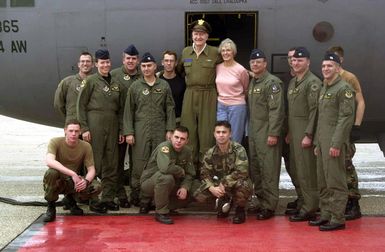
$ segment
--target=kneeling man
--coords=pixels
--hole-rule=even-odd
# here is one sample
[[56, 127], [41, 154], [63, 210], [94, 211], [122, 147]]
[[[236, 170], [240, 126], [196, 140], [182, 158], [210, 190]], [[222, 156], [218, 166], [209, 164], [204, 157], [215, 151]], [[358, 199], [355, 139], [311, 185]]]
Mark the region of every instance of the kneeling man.
[[188, 194], [191, 188], [192, 182], [195, 175], [195, 170], [192, 161], [192, 150], [187, 146], [189, 133], [187, 128], [183, 126], [178, 126], [173, 133], [170, 141], [166, 141], [158, 145], [156, 149], [153, 151], [149, 160], [145, 167], [140, 179], [141, 187], [140, 197], [141, 201], [140, 213], [148, 213], [152, 199], [154, 199], [156, 209], [155, 220], [164, 224], [173, 224], [173, 221], [169, 215], [169, 205], [171, 197], [175, 197], [179, 200], [187, 200]]
[[[91, 145], [84, 141], [79, 139], [80, 132], [80, 124], [75, 118], [67, 121], [64, 129], [65, 137], [57, 137], [50, 140], [46, 157], [46, 163], [49, 169], [45, 173], [43, 181], [45, 194], [45, 198], [48, 202], [48, 208], [43, 220], [46, 222], [54, 221], [56, 217], [56, 210], [55, 206], [60, 194], [64, 194], [63, 203], [70, 211], [74, 215], [83, 215], [83, 210], [77, 206], [75, 199], [86, 200], [93, 198], [97, 198], [97, 196], [101, 191], [100, 183], [94, 180], [95, 175], [95, 171], [93, 155]], [[89, 210], [105, 214], [106, 210], [97, 205], [91, 205]], [[79, 175], [85, 165], [87, 172], [84, 178]]]
[[248, 159], [244, 147], [236, 142], [230, 140], [231, 136], [231, 126], [229, 122], [225, 121], [218, 121], [215, 125], [214, 136], [216, 140], [216, 145], [207, 151], [204, 157], [201, 172], [202, 185], [194, 194], [195, 199], [199, 202], [204, 202], [211, 198], [216, 198], [217, 218], [226, 218], [230, 212], [232, 201], [236, 206], [235, 215], [233, 219], [233, 224], [240, 224], [245, 222], [246, 215], [245, 210], [245, 206], [252, 193], [252, 186], [248, 171]]

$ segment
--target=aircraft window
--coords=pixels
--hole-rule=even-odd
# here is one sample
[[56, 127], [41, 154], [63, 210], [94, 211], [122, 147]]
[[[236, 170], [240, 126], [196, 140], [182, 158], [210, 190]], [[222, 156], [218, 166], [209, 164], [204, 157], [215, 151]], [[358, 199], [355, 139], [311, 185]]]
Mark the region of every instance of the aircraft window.
[[332, 38], [334, 34], [334, 30], [333, 25], [328, 22], [324, 21], [316, 24], [313, 29], [313, 36], [315, 39], [316, 40], [320, 42], [326, 42]]
[[0, 0], [0, 8], [6, 7], [6, 0]]
[[12, 7], [34, 7], [35, 5], [35, 1], [33, 0], [11, 0], [10, 5]]

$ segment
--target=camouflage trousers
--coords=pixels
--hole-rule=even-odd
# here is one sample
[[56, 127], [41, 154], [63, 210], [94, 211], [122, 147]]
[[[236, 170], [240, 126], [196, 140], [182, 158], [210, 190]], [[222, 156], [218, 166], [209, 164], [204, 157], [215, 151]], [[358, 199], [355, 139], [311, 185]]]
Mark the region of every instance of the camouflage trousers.
[[44, 198], [48, 201], [57, 201], [59, 197], [59, 194], [73, 194], [75, 199], [80, 200], [84, 200], [95, 199], [99, 195], [102, 190], [101, 184], [96, 179], [91, 182], [87, 187], [87, 188], [80, 192], [76, 192], [74, 188], [74, 183], [71, 177], [65, 175], [54, 169], [49, 168], [46, 172], [43, 179], [43, 185], [45, 193], [45, 197]]
[[360, 199], [361, 197], [358, 186], [358, 178], [355, 167], [351, 159], [355, 156], [356, 148], [355, 146], [352, 142], [348, 147], [346, 152], [345, 161], [346, 174], [347, 184], [349, 192], [348, 198], [351, 199]]
[[[231, 187], [225, 187], [226, 192], [229, 197], [232, 198], [233, 203], [238, 206], [243, 207], [245, 207], [253, 191], [251, 182], [248, 178], [247, 180], [239, 180]], [[210, 200], [214, 200], [215, 198], [208, 189], [209, 188], [206, 184], [202, 184], [194, 193], [194, 197], [197, 201], [202, 203]]]

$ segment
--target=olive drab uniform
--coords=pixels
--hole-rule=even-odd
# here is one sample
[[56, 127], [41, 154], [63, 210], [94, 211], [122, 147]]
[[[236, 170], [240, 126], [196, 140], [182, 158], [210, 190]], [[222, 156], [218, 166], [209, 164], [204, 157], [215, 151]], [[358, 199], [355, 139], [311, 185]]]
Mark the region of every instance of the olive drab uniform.
[[[126, 161], [129, 164], [125, 165], [125, 160], [126, 155], [127, 147], [128, 146], [126, 142], [119, 144], [119, 164], [118, 171], [119, 175], [118, 177], [117, 192], [116, 192], [118, 199], [127, 199], [126, 191], [123, 186], [129, 184], [130, 177], [130, 173], [132, 164], [127, 160]], [[126, 96], [129, 88], [132, 84], [135, 81], [141, 77], [140, 71], [133, 75], [129, 75], [124, 65], [123, 66], [113, 69], [111, 72], [112, 79], [116, 82], [120, 84], [121, 88], [121, 91], [123, 95], [122, 102], [123, 100], [122, 108], [126, 100]], [[131, 168], [129, 169], [125, 169], [126, 167]]]
[[[177, 67], [178, 73], [185, 74], [186, 84], [186, 88], [183, 103], [181, 117], [181, 124], [189, 129], [189, 144], [193, 150], [193, 155], [194, 163], [201, 162], [206, 151], [213, 146], [215, 142], [213, 136], [214, 127], [216, 120], [216, 112], [217, 94], [215, 81], [216, 73], [216, 65], [220, 60], [220, 56], [216, 47], [206, 45], [203, 51], [198, 57], [191, 46], [184, 49], [179, 63]], [[199, 167], [196, 167], [197, 171], [199, 176]]]
[[229, 149], [227, 153], [222, 153], [218, 146], [216, 145], [208, 150], [203, 159], [203, 165], [201, 171], [201, 185], [194, 193], [194, 197], [198, 199], [198, 201], [203, 202], [214, 197], [208, 190], [210, 186], [218, 186], [220, 182], [225, 188], [226, 193], [233, 201], [238, 207], [245, 207], [252, 192], [252, 184], [249, 177], [248, 166], [248, 160], [246, 151], [243, 146], [236, 142], [232, 141], [231, 140]]
[[296, 176], [297, 176], [301, 193], [303, 197], [303, 202], [300, 202], [302, 213], [314, 213], [318, 208], [319, 198], [317, 184], [317, 175], [316, 156], [314, 155], [313, 146], [304, 149], [301, 145], [303, 138], [306, 136], [313, 138], [316, 129], [317, 111], [319, 93], [322, 85], [321, 80], [314, 75], [311, 71], [307, 71], [301, 80], [297, 80], [297, 76], [290, 81], [287, 95], [288, 99], [288, 110], [289, 136], [291, 160], [294, 164]]
[[177, 190], [182, 187], [188, 191], [188, 195], [190, 195], [192, 183], [195, 176], [195, 169], [192, 162], [192, 151], [187, 145], [179, 152], [175, 151], [171, 142], [166, 141], [157, 146], [157, 147], [153, 152], [144, 170], [140, 179], [141, 187], [141, 204], [149, 204], [153, 197], [155, 204], [157, 213], [164, 214], [169, 214], [169, 208], [170, 200], [177, 200], [176, 193]]
[[[350, 86], [338, 76], [336, 80], [330, 85], [324, 84], [320, 93], [318, 109], [319, 111], [317, 128], [315, 142], [318, 151], [317, 162], [317, 167], [318, 185], [320, 192], [320, 199], [321, 219], [328, 220], [332, 223], [343, 224], [345, 220], [344, 216], [346, 204], [348, 199], [348, 190], [346, 181], [345, 158], [346, 151], [349, 144], [349, 137], [350, 131], [354, 122], [355, 104], [354, 92]], [[341, 151], [339, 157], [330, 157], [329, 152], [331, 147], [337, 148]]]
[[118, 175], [118, 149], [119, 131], [121, 128], [121, 120], [123, 107], [121, 106], [122, 100], [122, 95], [120, 85], [113, 81], [109, 82], [98, 73], [89, 76], [83, 83], [85, 85], [81, 90], [78, 98], [77, 107], [77, 111], [78, 119], [81, 123], [82, 133], [90, 130], [91, 136], [91, 143], [94, 155], [96, 172], [97, 176], [101, 179], [103, 190], [101, 200], [103, 202], [113, 201], [116, 194], [116, 186]]
[[133, 164], [131, 176], [131, 190], [139, 193], [140, 187], [139, 181], [144, 167], [154, 149], [165, 140], [166, 132], [174, 130], [175, 126], [175, 121], [174, 102], [172, 96], [171, 90], [167, 82], [161, 79], [157, 78], [153, 86], [148, 85], [143, 77], [132, 84], [128, 91], [125, 105], [123, 121], [123, 133], [125, 136], [130, 135], [134, 135], [135, 139], [135, 143], [132, 147], [132, 158]]
[[[102, 190], [100, 183], [94, 179], [91, 183], [87, 185], [86, 189], [80, 192], [76, 192], [72, 178], [69, 176], [64, 174], [53, 168], [49, 168], [45, 173], [43, 181], [43, 185], [45, 193], [44, 197], [48, 202], [57, 201], [60, 194], [74, 194], [75, 198], [82, 200], [87, 200], [97, 196]], [[50, 140], [48, 147], [47, 153], [55, 155], [55, 159], [63, 165], [78, 174], [82, 171], [83, 165], [87, 167], [94, 165], [92, 149], [89, 143], [79, 140], [79, 144], [74, 147], [68, 146], [65, 141], [65, 137], [58, 137]]]
[[281, 80], [266, 71], [261, 77], [257, 79], [253, 78], [250, 83], [248, 94], [249, 120], [249, 142], [250, 172], [252, 180], [254, 184], [254, 189], [260, 204], [259, 208], [275, 211], [279, 197], [279, 181], [281, 161], [281, 146], [282, 142], [278, 141], [277, 145], [271, 146], [267, 145], [268, 136], [275, 136], [279, 137], [281, 135], [284, 118], [284, 99], [281, 84]]
[[60, 82], [56, 90], [54, 100], [54, 107], [57, 112], [61, 115], [65, 117], [65, 122], [72, 119], [77, 119], [76, 108], [77, 99], [81, 88], [81, 84], [83, 80], [78, 73], [77, 75], [72, 75], [65, 78]]

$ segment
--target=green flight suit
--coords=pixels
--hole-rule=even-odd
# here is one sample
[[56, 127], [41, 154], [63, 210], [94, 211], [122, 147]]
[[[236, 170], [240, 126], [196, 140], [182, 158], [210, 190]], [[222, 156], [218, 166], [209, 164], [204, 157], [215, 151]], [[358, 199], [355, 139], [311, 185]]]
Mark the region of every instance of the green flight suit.
[[77, 75], [72, 75], [65, 78], [60, 82], [55, 92], [54, 101], [54, 107], [57, 112], [61, 115], [65, 117], [65, 122], [72, 119], [77, 119], [76, 108], [77, 99], [81, 88], [81, 84], [83, 80], [78, 73]]
[[218, 186], [220, 182], [225, 187], [225, 191], [237, 206], [241, 207], [245, 207], [252, 192], [252, 184], [249, 177], [248, 166], [248, 160], [246, 151], [243, 146], [236, 142], [232, 141], [231, 140], [229, 149], [227, 153], [222, 153], [217, 145], [209, 149], [206, 153], [203, 160], [203, 165], [201, 171], [201, 176], [202, 184], [194, 193], [194, 197], [200, 202], [204, 202], [214, 197], [208, 189], [212, 186]]
[[[216, 47], [207, 45], [198, 58], [192, 46], [184, 48], [180, 61], [177, 66], [177, 70], [180, 74], [185, 75], [186, 87], [182, 108], [181, 119], [181, 124], [189, 129], [189, 144], [193, 150], [193, 155], [194, 163], [202, 162], [203, 156], [206, 152], [215, 142], [213, 136], [214, 126], [216, 122], [217, 93], [215, 81], [216, 75], [216, 65], [220, 60], [220, 56]], [[199, 175], [199, 167], [196, 167], [197, 171], [197, 175]]]
[[132, 158], [133, 164], [131, 176], [131, 189], [139, 193], [140, 187], [139, 181], [144, 167], [154, 149], [165, 140], [166, 132], [174, 130], [175, 126], [175, 120], [174, 103], [171, 90], [167, 82], [161, 79], [157, 78], [153, 86], [148, 85], [143, 77], [133, 83], [129, 89], [127, 95], [127, 99], [125, 105], [123, 124], [123, 133], [125, 136], [130, 135], [134, 135], [135, 139], [135, 143], [132, 147]]
[[[150, 203], [153, 197], [155, 204], [157, 213], [164, 214], [169, 214], [169, 209], [170, 199], [177, 200], [176, 191], [182, 187], [186, 189], [188, 193], [188, 197], [191, 193], [191, 188], [193, 180], [195, 176], [195, 169], [192, 162], [192, 152], [190, 147], [186, 146], [179, 152], [175, 151], [171, 142], [165, 141], [157, 146], [155, 150], [152, 153], [147, 164], [144, 169], [140, 179], [141, 187], [141, 203], [146, 204]], [[183, 201], [188, 202], [187, 198]]]
[[[318, 150], [317, 163], [317, 168], [318, 184], [320, 196], [321, 219], [325, 220], [329, 220], [333, 223], [343, 224], [345, 220], [344, 214], [348, 197], [348, 190], [346, 180], [345, 157], [347, 148], [349, 145], [349, 135], [355, 118], [355, 99], [354, 92], [350, 85], [344, 81], [338, 76], [336, 80], [330, 85], [324, 84], [320, 93], [318, 109], [319, 111], [315, 143]], [[340, 149], [340, 153], [339, 157], [330, 157], [329, 152], [331, 147]]]
[[321, 80], [308, 70], [300, 81], [295, 77], [290, 81], [287, 95], [288, 99], [288, 114], [289, 130], [290, 152], [290, 158], [294, 164], [295, 171], [303, 198], [301, 209], [302, 213], [313, 213], [318, 209], [319, 199], [317, 184], [317, 172], [316, 157], [314, 154], [313, 145], [308, 148], [303, 148], [301, 145], [303, 139], [306, 135], [313, 138], [316, 129], [317, 111], [319, 93], [322, 85]]
[[[127, 148], [128, 146], [126, 142], [119, 144], [119, 153], [118, 180], [116, 192], [118, 199], [123, 200], [127, 200], [127, 195], [124, 186], [125, 185], [129, 184], [130, 176], [130, 172], [132, 168], [132, 162], [130, 162], [130, 167], [129, 171], [124, 169], [125, 165], [124, 164]], [[133, 75], [129, 75], [124, 65], [123, 66], [111, 70], [112, 79], [116, 82], [120, 84], [122, 90], [121, 91], [124, 97], [122, 107], [124, 107], [124, 105], [129, 87], [131, 86], [133, 82], [141, 77], [141, 73], [138, 71]]]
[[279, 181], [281, 161], [281, 149], [282, 141], [278, 141], [277, 145], [271, 146], [267, 145], [268, 136], [273, 136], [280, 137], [284, 121], [284, 95], [282, 91], [282, 81], [265, 70], [265, 73], [258, 79], [253, 78], [250, 83], [248, 93], [249, 121], [249, 128], [248, 132], [249, 136], [250, 172], [252, 180], [254, 184], [254, 189], [260, 204], [259, 208], [274, 211], [278, 203], [279, 195]]
[[95, 166], [97, 175], [101, 180], [103, 188], [101, 199], [102, 202], [109, 201], [113, 201], [116, 194], [116, 186], [118, 175], [118, 151], [119, 129], [121, 129], [121, 118], [123, 106], [121, 106], [123, 94], [121, 92], [120, 85], [112, 81], [109, 84], [98, 72], [87, 78], [80, 92], [77, 103], [77, 116], [81, 124], [82, 132], [90, 131], [91, 135], [91, 143], [93, 150], [95, 162]]

